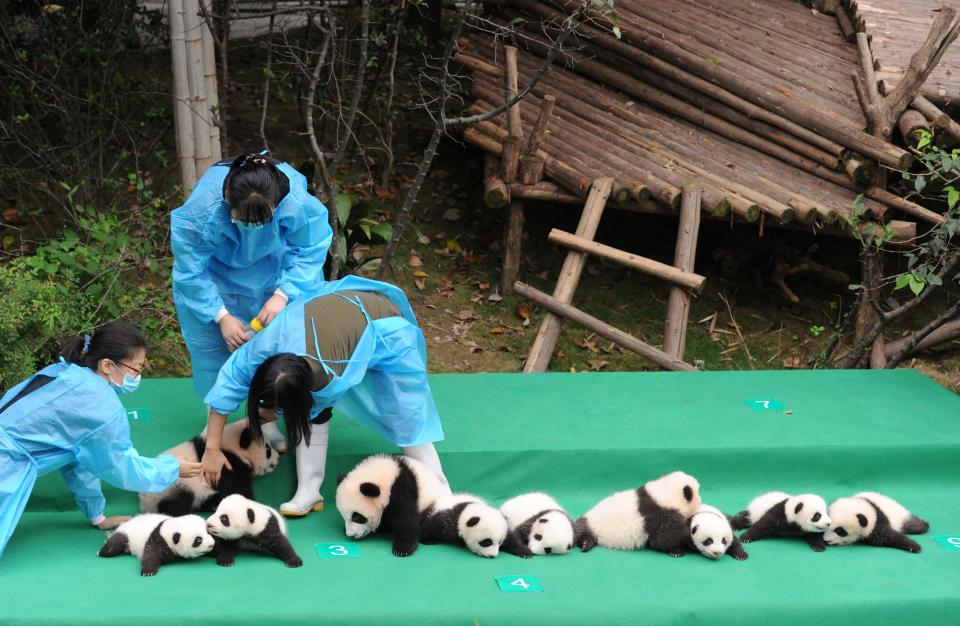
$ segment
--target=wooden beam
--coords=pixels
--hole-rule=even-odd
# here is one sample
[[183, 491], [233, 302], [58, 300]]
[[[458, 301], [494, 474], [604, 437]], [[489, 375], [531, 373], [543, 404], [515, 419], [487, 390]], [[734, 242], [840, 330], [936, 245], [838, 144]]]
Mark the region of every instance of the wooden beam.
[[548, 315], [561, 316], [584, 326], [593, 332], [625, 348], [638, 353], [666, 369], [677, 371], [697, 371], [692, 365], [676, 359], [656, 348], [588, 314], [573, 306], [521, 282], [517, 282], [513, 287], [516, 293], [536, 303], [550, 311]]
[[513, 286], [519, 276], [519, 271], [522, 253], [522, 238], [524, 219], [524, 210], [523, 201], [513, 200], [509, 204], [507, 227], [505, 233], [505, 240], [503, 264], [501, 279], [501, 290], [504, 295], [512, 294]]
[[[700, 218], [700, 187], [693, 184], [686, 184], [684, 188], [680, 211], [680, 216], [674, 263], [675, 268], [686, 273], [693, 273], [698, 237]], [[685, 290], [674, 287], [670, 291], [668, 299], [666, 323], [664, 335], [663, 351], [674, 359], [683, 361], [685, 351], [685, 341], [690, 305], [690, 296]]]
[[[545, 372], [557, 343], [562, 326], [562, 320], [558, 315], [549, 314], [544, 317], [524, 366], [524, 372]], [[587, 198], [576, 233], [583, 238], [592, 239], [595, 235], [608, 198], [612, 190], [613, 178], [606, 177], [594, 180]], [[561, 303], [569, 304], [572, 300], [588, 255], [581, 252], [569, 251], [566, 256], [552, 296]]]
[[700, 293], [706, 279], [702, 276], [644, 257], [630, 253], [553, 228], [548, 236], [548, 240], [572, 249], [609, 260], [629, 268], [654, 276], [678, 286]]

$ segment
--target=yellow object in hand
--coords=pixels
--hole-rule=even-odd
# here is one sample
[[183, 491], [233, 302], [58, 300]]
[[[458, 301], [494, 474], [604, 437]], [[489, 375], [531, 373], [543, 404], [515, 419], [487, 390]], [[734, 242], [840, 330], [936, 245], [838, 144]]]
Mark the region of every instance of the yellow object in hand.
[[262, 331], [264, 327], [260, 322], [259, 318], [253, 318], [250, 323], [250, 327], [256, 332]]

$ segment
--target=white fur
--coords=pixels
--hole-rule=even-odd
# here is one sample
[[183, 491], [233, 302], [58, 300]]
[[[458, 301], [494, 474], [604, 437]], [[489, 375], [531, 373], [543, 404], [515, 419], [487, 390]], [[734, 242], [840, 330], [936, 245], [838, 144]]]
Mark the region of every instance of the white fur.
[[[381, 454], [369, 457], [360, 462], [339, 484], [336, 493], [336, 505], [345, 522], [345, 533], [352, 538], [362, 538], [376, 531], [380, 524], [383, 512], [389, 502], [391, 489], [400, 472], [400, 463], [405, 463], [414, 475], [418, 489], [418, 509], [421, 513], [434, 504], [444, 491], [437, 476], [428, 466], [414, 459]], [[363, 483], [372, 483], [378, 487], [379, 495], [372, 497], [363, 495], [360, 490]], [[352, 520], [354, 512], [366, 518], [366, 522], [359, 523]]]
[[[506, 538], [508, 531], [507, 521], [503, 514], [480, 498], [471, 494], [461, 493], [439, 498], [433, 506], [436, 513], [451, 509], [462, 503], [467, 502], [458, 519], [457, 533], [470, 551], [480, 556], [491, 558], [498, 556], [500, 548]], [[471, 526], [466, 525], [474, 518], [478, 518], [477, 522]], [[479, 544], [486, 541], [492, 542], [487, 547]]]
[[[274, 472], [279, 460], [279, 454], [265, 440], [263, 444], [252, 443], [245, 449], [240, 447], [241, 432], [247, 427], [248, 419], [244, 418], [225, 425], [221, 441], [221, 450], [233, 452], [250, 466], [253, 476], [261, 476]], [[140, 510], [144, 513], [155, 513], [161, 499], [178, 488], [191, 492], [194, 496], [194, 502], [200, 504], [217, 492], [200, 476], [178, 479], [172, 486], [159, 493], [140, 492]], [[199, 462], [191, 439], [165, 451], [177, 458], [193, 462]], [[207, 430], [205, 427], [199, 436], [206, 442]]]
[[[676, 471], [646, 483], [644, 487], [648, 494], [661, 508], [678, 510], [686, 518], [690, 517], [701, 507], [701, 499], [699, 493], [700, 483], [692, 476], [681, 471]], [[692, 500], [687, 500], [684, 495], [684, 487], [690, 487], [692, 494]]]
[[[227, 540], [255, 537], [264, 531], [271, 517], [277, 520], [281, 533], [287, 537], [287, 529], [285, 519], [273, 508], [249, 499], [239, 494], [232, 494], [221, 501], [213, 515], [208, 518], [206, 523], [211, 535]], [[254, 513], [254, 522], [249, 522], [248, 509], [252, 509]]]
[[[747, 507], [750, 526], [755, 523], [772, 508], [785, 500], [784, 510], [787, 521], [797, 524], [805, 532], [822, 532], [828, 528], [830, 523], [830, 518], [825, 500], [820, 496], [813, 494], [804, 494], [793, 496], [784, 492], [775, 491], [763, 494], [753, 499]], [[797, 513], [796, 509], [798, 504], [802, 504], [801, 510]]]
[[643, 518], [639, 513], [637, 491], [632, 489], [612, 494], [599, 502], [585, 514], [589, 527], [596, 537], [599, 545], [612, 549], [625, 550], [638, 550], [644, 547], [648, 538]]
[[862, 492], [855, 494], [854, 497], [867, 499], [879, 508], [886, 516], [890, 524], [895, 530], [902, 531], [904, 523], [908, 521], [912, 516], [911, 512], [899, 503], [891, 498], [876, 492]]
[[[883, 512], [894, 530], [903, 532], [903, 525], [913, 516], [908, 510], [893, 499], [875, 492], [860, 492], [851, 497], [838, 499], [831, 503], [829, 511], [832, 522], [829, 529], [824, 535], [824, 539], [829, 545], [840, 546], [855, 543], [871, 535], [876, 527], [877, 519], [876, 511], [871, 503]], [[858, 514], [863, 515], [867, 521], [866, 527], [860, 524]], [[848, 533], [842, 537], [835, 532], [841, 527]]]
[[549, 509], [556, 509], [539, 516], [531, 527], [528, 544], [529, 549], [535, 554], [565, 554], [572, 546], [574, 534], [573, 524], [563, 508], [550, 496], [541, 492], [532, 492], [517, 496], [503, 503], [500, 509], [508, 523], [509, 530], [512, 531], [535, 515]]
[[702, 504], [689, 521], [693, 543], [700, 553], [711, 559], [718, 559], [726, 553], [733, 540], [733, 530], [726, 516], [719, 510], [709, 505]]
[[[160, 534], [167, 546], [179, 557], [189, 559], [198, 557], [212, 550], [214, 543], [213, 537], [207, 532], [205, 520], [196, 515], [174, 517], [158, 514], [142, 514], [134, 517], [118, 527], [115, 533], [123, 533], [127, 538], [127, 550], [138, 559], [142, 558], [146, 543], [156, 527], [161, 524]], [[173, 540], [178, 532], [180, 537]], [[194, 545], [199, 537], [199, 545]]]

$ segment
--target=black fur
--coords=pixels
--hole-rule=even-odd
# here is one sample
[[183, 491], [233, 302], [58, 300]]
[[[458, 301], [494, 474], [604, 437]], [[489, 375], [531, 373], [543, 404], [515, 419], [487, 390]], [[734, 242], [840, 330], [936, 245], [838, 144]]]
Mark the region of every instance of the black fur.
[[501, 547], [502, 551], [524, 558], [530, 558], [535, 555], [529, 548], [530, 533], [533, 525], [539, 518], [550, 512], [558, 512], [564, 515], [570, 524], [574, 526], [574, 544], [578, 545], [576, 541], [576, 527], [573, 521], [565, 512], [560, 509], [547, 509], [537, 513], [529, 518], [509, 532], [504, 543]]
[[[252, 467], [230, 450], [223, 450], [224, 455], [233, 469], [223, 468], [220, 479], [215, 489], [215, 493], [202, 502], [196, 503], [194, 493], [181, 488], [177, 488], [157, 503], [157, 512], [175, 517], [189, 514], [195, 511], [213, 512], [226, 496], [238, 493], [249, 499], [254, 500]], [[205, 448], [205, 440], [198, 435], [191, 440], [198, 460], [202, 459]], [[248, 447], [253, 440], [248, 427], [241, 434], [240, 443], [242, 449]]]
[[902, 531], [906, 534], [925, 534], [929, 529], [929, 524], [924, 520], [916, 516], [911, 514], [911, 516], [904, 522]]
[[382, 515], [377, 532], [393, 532], [393, 552], [396, 556], [405, 557], [414, 553], [419, 543], [421, 530], [421, 516], [418, 506], [419, 491], [415, 476], [403, 458], [395, 458], [399, 467], [399, 472], [391, 488], [389, 501]]
[[749, 512], [745, 509], [729, 519], [732, 529], [736, 531], [742, 530], [750, 527]]
[[727, 550], [726, 554], [738, 561], [748, 560], [749, 556], [743, 547], [741, 542], [738, 537], [734, 534], [731, 544]]
[[157, 573], [161, 565], [167, 564], [176, 560], [176, 555], [173, 551], [167, 544], [161, 534], [161, 529], [165, 521], [157, 525], [151, 533], [144, 547], [144, 550], [140, 560], [141, 566], [141, 576], [152, 576]]
[[465, 543], [459, 533], [459, 518], [463, 511], [472, 502], [462, 502], [451, 508], [435, 512], [432, 507], [423, 513], [420, 543], [427, 545], [445, 543], [459, 545], [463, 547]]
[[[217, 560], [218, 565], [229, 567], [234, 564], [237, 553], [242, 549], [260, 551], [276, 557], [283, 561], [287, 567], [294, 568], [302, 566], [303, 562], [293, 548], [288, 539], [281, 531], [279, 523], [276, 517], [270, 513], [270, 518], [265, 528], [260, 534], [231, 541], [215, 538], [215, 546], [212, 554]], [[253, 515], [253, 510], [248, 508], [248, 519]], [[252, 524], [255, 517], [250, 520]]]
[[582, 516], [575, 524], [574, 528], [575, 532], [575, 545], [579, 546], [583, 552], [588, 552], [598, 544], [598, 540], [596, 536], [590, 528], [586, 518]]
[[646, 547], [655, 550], [667, 553], [674, 557], [681, 557], [685, 552], [685, 547], [689, 538], [689, 529], [686, 518], [677, 510], [661, 507], [648, 493], [645, 487], [641, 487], [637, 492], [638, 500], [638, 510], [644, 521], [644, 529], [647, 535]]
[[[740, 540], [745, 543], [770, 537], [802, 537], [814, 552], [822, 552], [827, 548], [823, 538], [823, 533], [811, 532], [806, 532], [797, 524], [788, 521], [786, 517], [786, 499], [774, 505], [763, 514], [759, 519], [754, 521], [747, 531], [740, 535]], [[733, 519], [738, 520], [742, 518], [748, 519], [747, 511], [743, 511]], [[739, 529], [738, 525], [733, 528]]]
[[911, 538], [907, 537], [905, 533], [895, 530], [891, 525], [888, 518], [879, 507], [868, 499], [864, 498], [874, 509], [876, 513], [876, 521], [873, 531], [863, 541], [868, 544], [879, 547], [890, 547], [907, 551], [913, 553], [920, 553], [922, 549], [920, 545]]
[[116, 532], [109, 537], [98, 553], [98, 556], [107, 558], [129, 553], [128, 545], [129, 543], [127, 535], [122, 532]]

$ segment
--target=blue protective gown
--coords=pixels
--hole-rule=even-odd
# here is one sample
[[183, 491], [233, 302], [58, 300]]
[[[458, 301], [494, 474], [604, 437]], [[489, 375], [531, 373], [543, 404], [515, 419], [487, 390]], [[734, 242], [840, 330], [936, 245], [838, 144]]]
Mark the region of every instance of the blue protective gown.
[[210, 167], [197, 183], [186, 203], [171, 213], [171, 244], [175, 257], [173, 272], [173, 295], [181, 328], [191, 359], [196, 393], [203, 397], [214, 383], [219, 369], [231, 354], [214, 319], [222, 306], [243, 322], [249, 322], [279, 287], [292, 303], [324, 282], [323, 267], [332, 238], [327, 211], [323, 204], [307, 191], [306, 178], [286, 163], [277, 166], [289, 180], [289, 191], [276, 208], [273, 219], [255, 231], [242, 230], [232, 223], [228, 206], [223, 198], [223, 184], [229, 169], [228, 164]]
[[[263, 330], [231, 355], [221, 370], [215, 384], [205, 398], [205, 403], [221, 414], [227, 415], [236, 410], [246, 400], [254, 373], [267, 358], [279, 353], [290, 353], [309, 358], [306, 341], [316, 341], [314, 332], [308, 332], [304, 311], [305, 304], [314, 298], [339, 291], [372, 291], [386, 295], [399, 309], [402, 316], [371, 320], [360, 302], [352, 300], [364, 313], [368, 323], [341, 375], [337, 375], [326, 362], [320, 361], [332, 379], [324, 388], [313, 392], [315, 402], [311, 416], [315, 418], [323, 409], [335, 406], [340, 412], [370, 428], [396, 445], [403, 447], [443, 440], [443, 431], [427, 378], [425, 341], [405, 294], [395, 286], [354, 276], [325, 284], [310, 295], [287, 307]], [[313, 345], [316, 354], [323, 354], [321, 346]]]
[[[142, 458], [132, 446], [126, 410], [109, 384], [89, 368], [62, 362], [43, 368], [39, 373], [56, 379], [20, 399], [0, 414], [0, 557], [16, 526], [38, 477], [59, 469], [83, 514], [92, 521], [105, 510], [105, 500], [101, 490], [101, 480], [119, 488], [141, 492], [159, 492], [170, 486], [179, 477], [179, 461], [168, 453], [156, 458]], [[28, 379], [7, 392], [0, 401], [1, 408], [28, 383]]]

